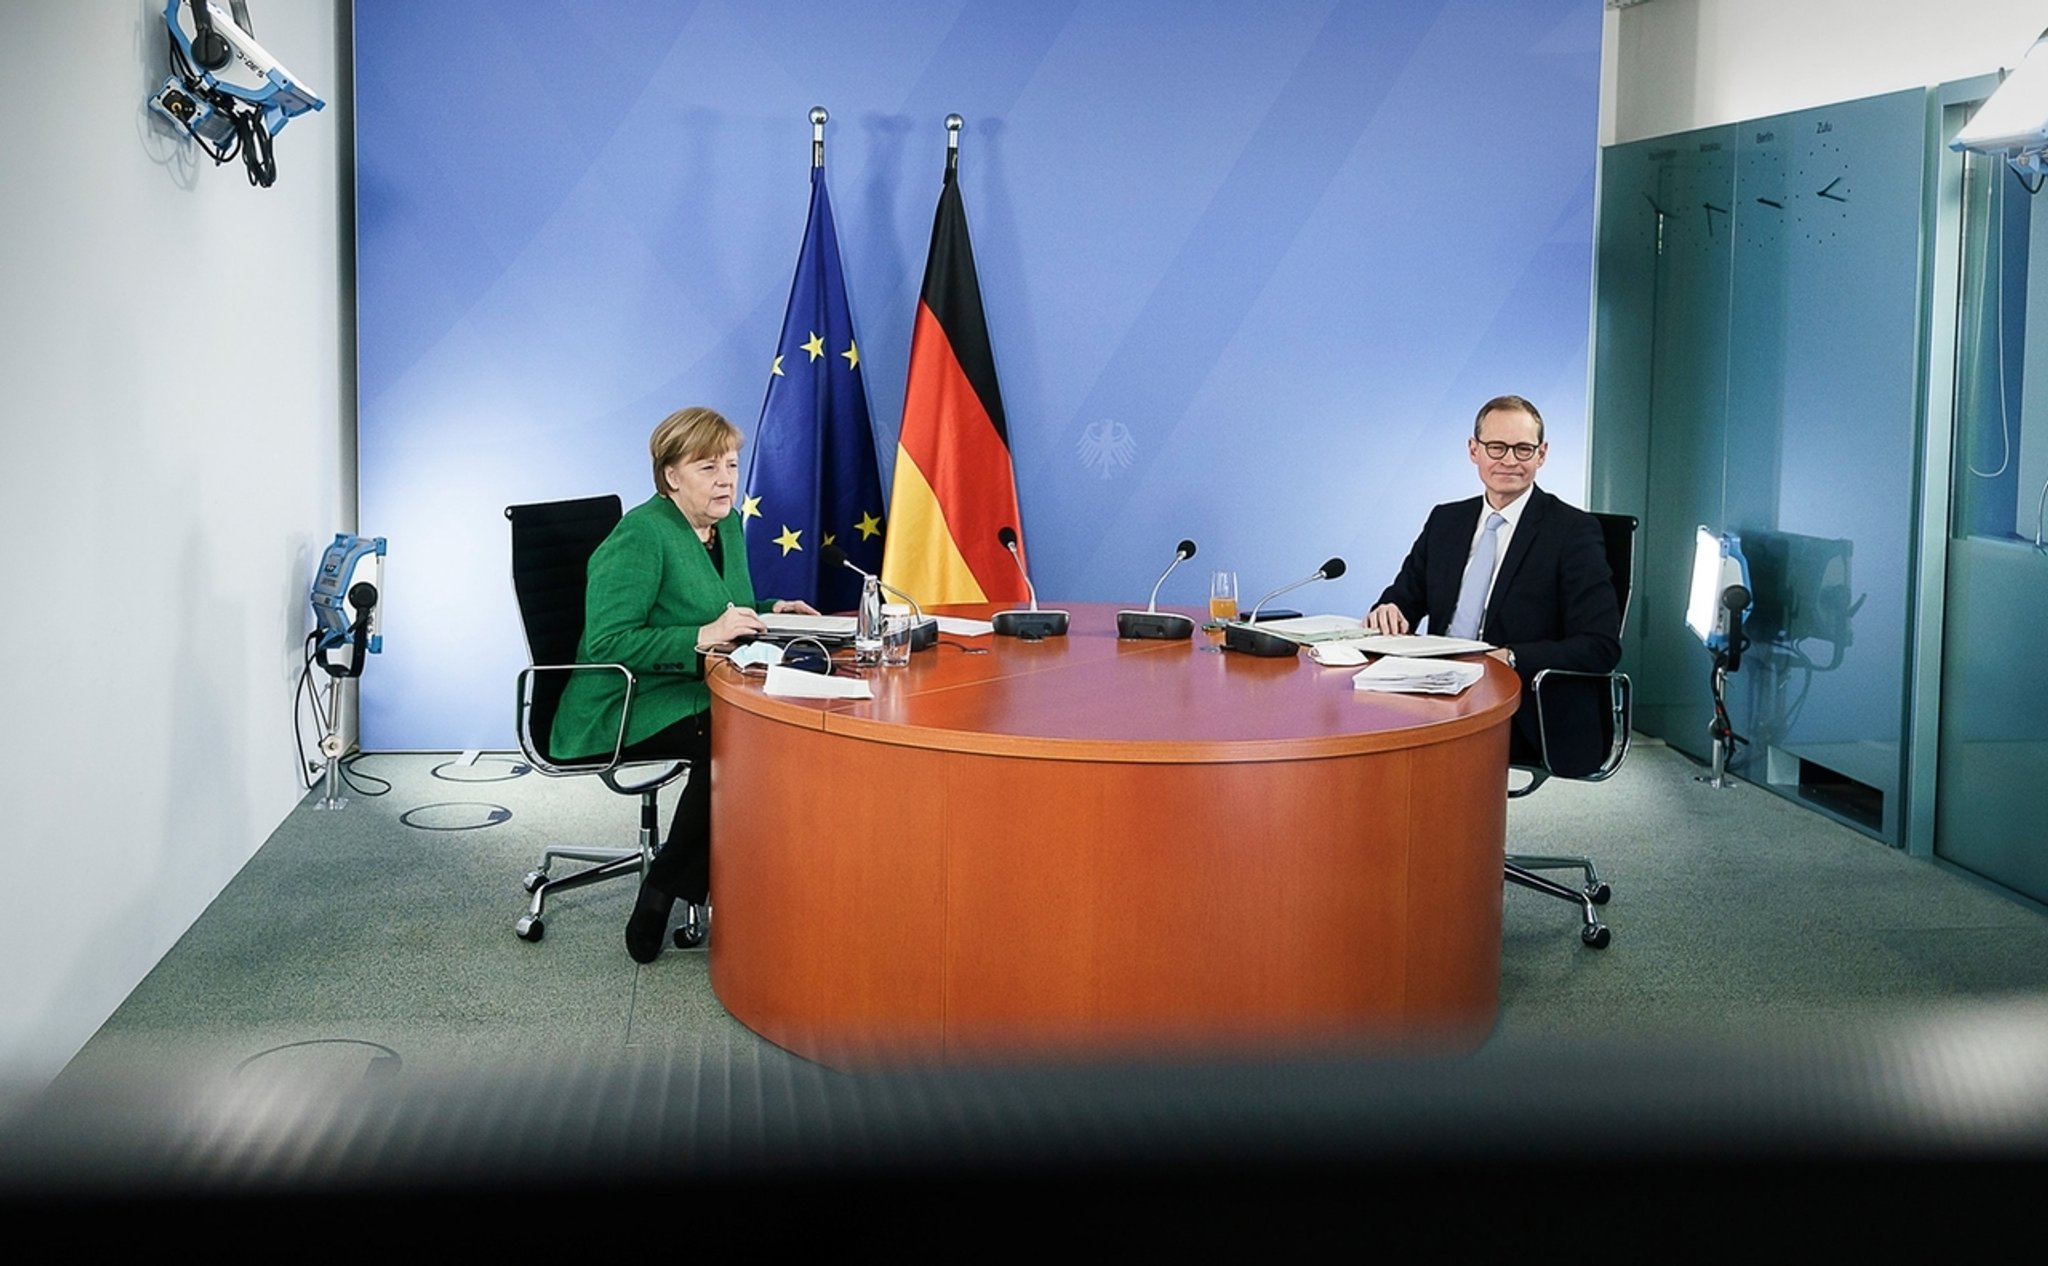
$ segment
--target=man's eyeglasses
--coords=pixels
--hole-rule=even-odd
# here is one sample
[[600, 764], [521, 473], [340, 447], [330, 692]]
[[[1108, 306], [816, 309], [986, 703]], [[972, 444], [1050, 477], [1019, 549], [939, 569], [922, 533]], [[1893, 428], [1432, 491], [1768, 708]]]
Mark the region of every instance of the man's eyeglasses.
[[1511, 451], [1516, 460], [1525, 462], [1534, 459], [1540, 447], [1536, 444], [1522, 443], [1511, 444], [1499, 441], [1479, 441], [1481, 447], [1492, 460], [1504, 459]]

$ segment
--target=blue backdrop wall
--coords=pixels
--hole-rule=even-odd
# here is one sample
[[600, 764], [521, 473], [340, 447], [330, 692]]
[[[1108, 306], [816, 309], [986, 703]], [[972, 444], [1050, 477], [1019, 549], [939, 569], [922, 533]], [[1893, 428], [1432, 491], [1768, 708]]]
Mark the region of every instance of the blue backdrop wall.
[[918, 287], [943, 166], [945, 113], [963, 114], [962, 183], [1009, 421], [1033, 576], [1048, 599], [1139, 600], [1184, 534], [1202, 551], [1167, 583], [1161, 601], [1201, 602], [1209, 567], [1235, 567], [1249, 599], [1343, 554], [1352, 574], [1299, 597], [1304, 609], [1361, 612], [1390, 577], [1432, 503], [1477, 491], [1461, 440], [1479, 401], [1509, 390], [1536, 398], [1551, 425], [1545, 485], [1575, 502], [1582, 495], [1600, 8], [1587, 0], [1124, 0], [1115, 3], [912, 0], [798, 8], [716, 0], [356, 0], [361, 530], [391, 538], [385, 652], [362, 679], [362, 743], [371, 750], [511, 747], [512, 679], [525, 657], [509, 586], [504, 505], [617, 490], [631, 505], [650, 493], [646, 433], [675, 407], [710, 403], [752, 433], [805, 219], [811, 105], [829, 107], [827, 166], [886, 488], [890, 476]]

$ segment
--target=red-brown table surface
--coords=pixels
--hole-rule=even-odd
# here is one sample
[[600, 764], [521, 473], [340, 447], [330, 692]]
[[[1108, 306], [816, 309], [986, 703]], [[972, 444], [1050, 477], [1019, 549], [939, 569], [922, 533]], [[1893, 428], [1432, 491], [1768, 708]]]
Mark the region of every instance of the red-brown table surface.
[[[873, 701], [789, 701], [726, 665], [713, 670], [711, 983], [724, 1006], [752, 1030], [795, 1053], [843, 1067], [897, 1059], [990, 1059], [1025, 1054], [1228, 1053], [1390, 1037], [1471, 1046], [1492, 1029], [1498, 997], [1508, 726], [1519, 700], [1515, 674], [1490, 659], [1484, 679], [1457, 697], [1357, 693], [1348, 670], [1212, 651], [1209, 634], [1178, 642], [1119, 642], [1112, 605], [1074, 604], [1071, 635], [1042, 641], [944, 638], [905, 668], [869, 670]], [[945, 613], [984, 616], [996, 607], [956, 607]]]

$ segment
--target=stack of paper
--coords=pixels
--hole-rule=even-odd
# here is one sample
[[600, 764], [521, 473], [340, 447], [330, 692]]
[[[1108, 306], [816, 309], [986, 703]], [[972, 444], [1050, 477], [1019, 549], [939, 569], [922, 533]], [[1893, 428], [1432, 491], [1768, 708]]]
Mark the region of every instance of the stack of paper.
[[794, 669], [779, 664], [769, 667], [764, 689], [766, 694], [779, 697], [825, 699], [873, 699], [872, 690], [865, 679], [845, 678]]
[[1481, 663], [1385, 656], [1353, 676], [1354, 689], [1401, 693], [1457, 694], [1482, 678], [1486, 669]]

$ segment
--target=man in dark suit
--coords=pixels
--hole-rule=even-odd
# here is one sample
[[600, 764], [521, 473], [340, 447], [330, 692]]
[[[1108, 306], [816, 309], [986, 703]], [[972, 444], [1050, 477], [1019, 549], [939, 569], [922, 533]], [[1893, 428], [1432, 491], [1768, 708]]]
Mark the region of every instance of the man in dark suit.
[[[1547, 454], [1542, 418], [1534, 405], [1517, 395], [1489, 400], [1477, 413], [1467, 451], [1486, 490], [1482, 496], [1435, 507], [1395, 579], [1365, 618], [1367, 626], [1384, 633], [1407, 633], [1427, 618], [1429, 632], [1482, 639], [1521, 677], [1524, 695], [1511, 732], [1510, 761], [1519, 764], [1543, 763], [1532, 678], [1546, 667], [1606, 673], [1620, 660], [1620, 616], [1599, 524], [1593, 517], [1534, 486]], [[1561, 774], [1582, 773], [1598, 766], [1606, 748], [1605, 690], [1560, 689], [1555, 679], [1544, 697], [1552, 767]]]

